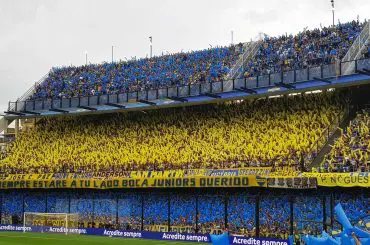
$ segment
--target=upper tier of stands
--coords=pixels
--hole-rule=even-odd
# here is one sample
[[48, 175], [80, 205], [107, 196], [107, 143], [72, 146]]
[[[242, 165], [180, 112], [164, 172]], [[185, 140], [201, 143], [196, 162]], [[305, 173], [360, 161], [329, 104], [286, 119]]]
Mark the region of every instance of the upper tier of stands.
[[370, 125], [370, 118], [367, 112], [365, 110], [363, 114], [358, 114], [356, 118], [355, 118], [341, 135], [335, 142], [330, 152], [326, 157], [323, 164], [318, 170], [321, 172], [354, 172], [358, 171], [365, 172], [370, 172], [370, 159], [369, 155], [370, 143], [370, 133], [369, 129]]
[[[130, 92], [163, 87], [224, 80], [235, 62], [243, 51], [243, 45], [239, 44], [234, 46], [213, 48], [205, 50], [186, 53], [181, 53], [137, 60], [98, 64], [92, 64], [79, 67], [72, 66], [52, 69], [47, 77], [37, 88], [31, 99], [46, 98], [60, 98]], [[268, 37], [261, 41], [257, 55], [244, 66], [244, 73], [246, 77], [315, 66], [323, 64], [329, 64], [335, 62], [343, 57], [361, 31], [363, 24], [355, 21], [343, 24], [339, 24], [334, 27], [326, 27], [321, 29], [305, 30], [295, 35], [285, 35], [277, 37]]]
[[305, 157], [310, 156], [317, 150], [313, 147], [329, 126], [343, 114], [344, 99], [337, 93], [330, 92], [326, 94], [299, 96], [292, 96], [282, 99], [261, 99], [253, 102], [247, 101], [241, 103], [214, 105], [203, 107], [176, 108], [172, 109], [109, 115], [104, 117], [74, 117], [47, 119], [39, 122], [36, 129], [23, 132], [10, 148], [7, 158], [0, 161], [0, 172], [6, 173], [105, 172], [113, 172], [135, 170], [189, 169], [206, 168], [233, 168], [255, 166], [291, 166], [293, 170], [300, 166]]

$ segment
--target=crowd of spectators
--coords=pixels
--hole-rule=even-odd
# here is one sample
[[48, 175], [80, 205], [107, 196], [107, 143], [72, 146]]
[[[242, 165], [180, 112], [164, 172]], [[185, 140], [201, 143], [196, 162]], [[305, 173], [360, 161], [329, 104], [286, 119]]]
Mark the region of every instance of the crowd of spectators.
[[[314, 195], [315, 194], [309, 195], [305, 194], [303, 195], [301, 194], [294, 197], [294, 207], [293, 211], [294, 225], [294, 229], [298, 231], [297, 233], [299, 234], [320, 235], [323, 228], [323, 212], [322, 197]], [[329, 209], [331, 207], [328, 205]], [[330, 212], [327, 213], [330, 214]]]
[[357, 21], [353, 21], [343, 24], [339, 24], [334, 27], [317, 28], [313, 30], [305, 30], [295, 35], [284, 35], [277, 37], [269, 37], [265, 38], [256, 55], [245, 67], [244, 77], [263, 75], [296, 69], [300, 69], [334, 63], [343, 58], [361, 31], [364, 24]]
[[289, 213], [290, 215], [289, 207], [290, 209], [289, 202], [289, 197], [282, 195], [274, 195], [272, 192], [271, 195], [266, 195], [262, 196], [260, 203], [260, 237], [273, 237], [287, 239], [289, 235]]
[[330, 152], [326, 155], [322, 166], [317, 169], [320, 172], [369, 172], [370, 170], [370, 118], [368, 113], [365, 111], [362, 113], [358, 114], [354, 120], [351, 122], [344, 132], [342, 129], [341, 135], [334, 143]]
[[65, 98], [83, 96], [120, 93], [172, 86], [224, 80], [228, 73], [232, 65], [236, 60], [242, 51], [243, 44], [239, 44], [228, 47], [219, 47], [198, 51], [186, 53], [180, 53], [136, 60], [115, 62], [114, 63], [92, 64], [79, 67], [72, 66], [52, 69], [45, 80], [37, 88], [33, 98]]
[[[120, 192], [82, 190], [73, 192], [60, 190], [51, 192], [19, 191], [11, 191], [0, 193], [1, 206], [1, 224], [23, 224], [23, 212], [54, 213], [78, 213], [78, 227], [108, 228], [130, 230], [141, 230], [142, 221], [144, 230], [157, 231], [168, 231], [168, 221], [170, 221], [170, 228], [179, 231], [179, 227], [184, 227], [186, 232], [213, 233], [228, 230], [233, 234], [249, 236], [255, 236], [256, 228], [256, 210], [257, 194], [241, 191], [234, 192], [225, 196], [226, 192], [215, 193], [204, 190], [196, 195], [183, 192], [149, 193], [151, 192], [141, 193], [124, 191]], [[341, 191], [333, 191], [333, 193], [311, 193], [294, 191], [293, 197], [287, 192], [271, 191], [265, 190], [259, 198], [259, 209], [260, 237], [266, 237], [287, 238], [290, 232], [290, 202], [293, 202], [293, 228], [295, 234], [320, 234], [324, 224], [323, 197], [326, 202], [326, 225], [333, 231], [341, 229], [337, 222], [330, 224], [331, 208], [330, 194], [334, 196], [333, 205], [340, 203], [352, 224], [366, 230], [370, 227], [369, 208], [370, 197], [366, 191], [349, 193]], [[29, 225], [33, 222], [31, 218]], [[334, 215], [333, 220], [337, 220]]]
[[194, 226], [196, 218], [196, 200], [194, 196], [195, 195], [187, 194], [178, 194], [176, 195], [170, 195], [170, 203], [171, 201], [170, 210], [170, 225], [173, 226]]
[[173, 109], [110, 115], [103, 117], [78, 117], [47, 119], [39, 122], [35, 129], [23, 132], [10, 148], [7, 158], [0, 161], [0, 173], [64, 173], [119, 172], [135, 170], [152, 170], [197, 169], [204, 168], [211, 169], [272, 166], [276, 168], [284, 166], [298, 167], [305, 155], [312, 153], [314, 144], [321, 136], [327, 127], [342, 114], [341, 103], [342, 97], [337, 93], [332, 92], [327, 94], [300, 96], [292, 96], [282, 99], [263, 99], [252, 102], [248, 101], [240, 103], [213, 105], [206, 107], [177, 108]]
[[[73, 66], [54, 68], [50, 71], [46, 79], [37, 87], [32, 99], [47, 98], [64, 98], [130, 92], [167, 87], [224, 80], [227, 76], [234, 63], [238, 60], [239, 56], [244, 50], [244, 45], [242, 43], [226, 47], [219, 47], [198, 51], [165, 55], [151, 58], [136, 59], [111, 63], [93, 64], [77, 67]], [[334, 27], [324, 27], [311, 30], [306, 29], [296, 35], [284, 35], [277, 37], [266, 37], [259, 42], [260, 47], [256, 55], [244, 65], [244, 77], [261, 75], [334, 63], [343, 58], [354, 41], [361, 31], [363, 24], [358, 21], [353, 21], [344, 24], [340, 23]]]
[[244, 235], [248, 237], [254, 237], [256, 232], [255, 227], [255, 207], [256, 197], [250, 194], [234, 194], [229, 196], [228, 203], [228, 229], [231, 233], [236, 234]]

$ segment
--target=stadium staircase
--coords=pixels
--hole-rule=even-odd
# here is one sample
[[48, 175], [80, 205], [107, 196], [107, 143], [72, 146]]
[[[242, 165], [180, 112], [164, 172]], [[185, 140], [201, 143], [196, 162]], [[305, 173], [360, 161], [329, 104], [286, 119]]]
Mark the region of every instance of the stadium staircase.
[[227, 79], [234, 79], [239, 77], [243, 74], [244, 70], [244, 65], [250, 60], [255, 57], [256, 54], [262, 42], [258, 41], [250, 41], [252, 42], [244, 43], [243, 46], [243, 50], [245, 50], [241, 55], [240, 53], [239, 58], [232, 67]]
[[340, 137], [341, 133], [341, 130], [345, 130], [349, 124], [351, 120], [353, 120], [356, 116], [356, 110], [350, 110], [348, 113], [339, 124], [338, 128], [337, 126], [333, 133], [331, 135], [329, 132], [328, 137], [326, 136], [323, 137], [327, 137], [326, 142], [318, 152], [317, 156], [314, 159], [310, 165], [306, 166], [307, 170], [309, 171], [314, 167], [316, 168], [320, 166], [324, 160], [325, 156], [329, 153], [331, 149], [331, 145], [333, 145], [336, 139]]
[[360, 34], [356, 39], [342, 60], [342, 63], [345, 62], [342, 67], [342, 74], [345, 75], [352, 74], [357, 71], [355, 71], [356, 62], [350, 62], [348, 61], [353, 61], [362, 58], [362, 55], [367, 48], [367, 46], [366, 45], [370, 43], [370, 19], [365, 25], [362, 30]]

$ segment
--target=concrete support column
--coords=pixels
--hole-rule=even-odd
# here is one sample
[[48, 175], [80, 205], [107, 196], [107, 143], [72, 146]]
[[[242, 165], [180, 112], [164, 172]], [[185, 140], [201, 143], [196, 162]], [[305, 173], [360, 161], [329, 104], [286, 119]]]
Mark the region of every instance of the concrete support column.
[[17, 140], [19, 133], [19, 119], [15, 119], [15, 137]]

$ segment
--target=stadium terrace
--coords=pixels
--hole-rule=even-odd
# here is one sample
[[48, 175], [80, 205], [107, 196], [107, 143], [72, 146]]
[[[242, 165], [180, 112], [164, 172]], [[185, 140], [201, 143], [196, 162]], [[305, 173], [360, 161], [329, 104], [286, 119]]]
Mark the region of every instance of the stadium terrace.
[[[370, 146], [370, 62], [369, 55], [370, 23], [357, 20], [312, 30], [303, 30], [297, 34], [274, 37], [265, 36], [259, 40], [233, 45], [132, 60], [80, 66], [55, 67], [14, 104], [10, 104], [5, 117], [0, 119], [0, 131], [4, 130], [0, 150], [0, 230], [26, 231], [26, 227], [37, 232], [98, 234], [102, 236], [159, 239], [165, 240], [210, 242], [209, 234], [219, 234], [229, 230], [232, 244], [289, 244], [288, 239], [298, 241], [307, 234], [319, 235], [323, 230], [333, 235], [341, 232], [342, 227], [333, 211], [336, 204], [341, 203], [352, 225], [368, 232], [370, 228], [369, 192]], [[157, 110], [142, 110], [137, 102]], [[100, 106], [118, 109], [103, 113]], [[170, 99], [175, 105], [162, 108]], [[14, 121], [15, 129], [8, 127]], [[155, 94], [152, 100], [147, 97]]]

